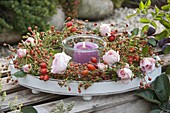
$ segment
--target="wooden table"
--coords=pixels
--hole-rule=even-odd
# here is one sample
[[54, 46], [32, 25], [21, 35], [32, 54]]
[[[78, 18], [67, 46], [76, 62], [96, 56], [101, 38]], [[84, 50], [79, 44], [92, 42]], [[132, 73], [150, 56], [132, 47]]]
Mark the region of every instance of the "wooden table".
[[[0, 113], [6, 112], [10, 112], [9, 103], [11, 100], [12, 102], [17, 95], [18, 98], [16, 104], [21, 103], [25, 106], [30, 105], [34, 106], [39, 112], [40, 113], [49, 113], [54, 107], [58, 102], [59, 104], [61, 99], [65, 102], [63, 103], [69, 103], [73, 100], [75, 102], [73, 110], [69, 113], [90, 113], [88, 112], [97, 113], [146, 113], [151, 110], [151, 105], [147, 102], [139, 97], [133, 96], [134, 91], [125, 93], [112, 95], [106, 96], [98, 96], [94, 97], [91, 101], [85, 101], [80, 97], [67, 96], [50, 94], [45, 93], [33, 94], [32, 94], [30, 89], [25, 88], [16, 83], [15, 85], [13, 82], [6, 83], [7, 78], [5, 73], [2, 79], [2, 83], [3, 91], [7, 91], [7, 96], [0, 109], [1, 111]], [[167, 65], [169, 64], [170, 58], [170, 54], [164, 55], [163, 55], [158, 50], [159, 55], [165, 62], [163, 66], [163, 71], [165, 70]]]

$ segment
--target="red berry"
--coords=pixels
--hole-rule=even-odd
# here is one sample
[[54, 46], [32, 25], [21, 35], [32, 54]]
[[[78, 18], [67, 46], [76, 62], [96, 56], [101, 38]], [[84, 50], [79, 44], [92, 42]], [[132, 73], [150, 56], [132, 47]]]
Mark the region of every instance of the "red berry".
[[68, 17], [67, 20], [71, 20], [71, 17]]
[[115, 30], [111, 32], [111, 36], [114, 36], [117, 32], [117, 30]]
[[44, 34], [44, 32], [40, 32], [40, 35], [43, 36]]
[[147, 79], [150, 81], [153, 79], [150, 77]]
[[18, 65], [14, 65], [15, 68], [18, 68]]
[[94, 65], [90, 64], [87, 64], [87, 66], [88, 70], [92, 71], [96, 69]]
[[135, 48], [133, 47], [132, 46], [129, 50], [131, 51], [129, 52], [135, 52]]
[[55, 26], [51, 26], [51, 30], [54, 30]]
[[133, 61], [133, 57], [132, 56], [128, 56], [128, 61], [131, 62]]
[[91, 62], [93, 63], [97, 63], [98, 62], [96, 58], [97, 57], [91, 57]]
[[88, 70], [85, 70], [80, 73], [84, 76], [88, 75]]
[[49, 79], [49, 75], [44, 75], [44, 81], [50, 80]]
[[139, 56], [137, 55], [135, 55], [134, 58], [135, 61], [139, 61]]
[[34, 26], [35, 29], [38, 29], [38, 26]]
[[72, 88], [68, 87], [68, 90], [71, 91], [71, 89]]
[[97, 23], [95, 21], [94, 26], [97, 26]]
[[59, 32], [57, 29], [56, 34], [60, 34], [60, 30]]
[[74, 27], [70, 29], [71, 33], [78, 31], [76, 30], [78, 29]]
[[32, 28], [30, 27], [28, 27], [28, 31], [32, 31]]
[[42, 80], [44, 80], [44, 75], [41, 75], [39, 79]]
[[46, 74], [47, 73], [47, 69], [45, 68], [44, 68], [40, 70], [41, 75], [42, 74]]
[[143, 89], [143, 86], [139, 86], [140, 89]]
[[74, 24], [71, 22], [67, 22], [66, 25], [68, 27], [70, 27]]
[[81, 93], [81, 89], [78, 89], [78, 92]]
[[143, 82], [141, 80], [140, 85], [143, 86]]
[[152, 87], [149, 85], [151, 84], [149, 84], [144, 85], [148, 88]]
[[131, 65], [134, 63], [131, 61], [128, 63]]
[[146, 86], [142, 87], [145, 89], [146, 89]]
[[40, 67], [43, 68], [47, 68], [47, 64], [43, 62], [43, 63], [40, 64]]
[[110, 36], [109, 39], [110, 42], [114, 41], [115, 37], [116, 36]]

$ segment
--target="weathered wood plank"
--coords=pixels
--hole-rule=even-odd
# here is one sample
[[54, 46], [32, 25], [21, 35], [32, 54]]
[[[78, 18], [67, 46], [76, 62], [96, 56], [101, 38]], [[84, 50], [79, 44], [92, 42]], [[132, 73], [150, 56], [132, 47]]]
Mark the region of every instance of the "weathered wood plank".
[[158, 47], [154, 47], [154, 52], [157, 52], [159, 55], [159, 53], [162, 54], [162, 52], [161, 48], [157, 46]]
[[9, 83], [6, 82], [8, 78], [9, 77], [5, 77], [3, 78], [2, 79], [2, 92], [5, 91], [6, 91], [7, 94], [19, 91], [25, 89], [27, 89], [23, 87], [17, 83], [15, 83], [11, 81], [9, 81]]
[[[6, 72], [7, 73], [11, 70], [7, 69], [9, 70], [3, 70], [4, 69], [6, 68], [4, 67], [8, 65], [10, 61], [5, 59], [6, 58], [0, 58], [0, 67], [1, 67], [2, 71], [1, 69], [0, 72], [2, 73], [2, 77], [6, 77], [7, 76]], [[1, 66], [3, 65], [4, 65], [2, 68]]]
[[[91, 101], [85, 101], [81, 98], [83, 97], [74, 97], [62, 100], [66, 103], [66, 104], [71, 102], [74, 101], [75, 101], [75, 106], [71, 112], [72, 113], [76, 113], [89, 112], [93, 112], [95, 111], [107, 109], [112, 107], [121, 105], [122, 104], [134, 101], [140, 99], [137, 97], [133, 96], [133, 92], [129, 92], [127, 93], [126, 93], [115, 95], [102, 96], [98, 96], [94, 97]], [[61, 102], [59, 101], [56, 101], [52, 102], [36, 106], [33, 106], [41, 113], [42, 110], [47, 112], [47, 113], [51, 111], [55, 105], [55, 104]], [[46, 109], [43, 109], [44, 108]]]
[[131, 101], [127, 103], [123, 104], [113, 107], [112, 107], [108, 109], [103, 110], [94, 112], [92, 113], [149, 113], [147, 112], [151, 111], [151, 104], [148, 102], [142, 99], [138, 99], [140, 100]]
[[170, 54], [165, 54], [167, 55], [159, 55], [162, 60], [164, 60], [164, 62], [163, 66], [169, 65], [170, 63]]
[[0, 110], [2, 111], [6, 111], [9, 110], [9, 103], [10, 101], [14, 101], [14, 100], [17, 95], [18, 100], [17, 98], [17, 102], [16, 104], [22, 103], [25, 107], [25, 105], [30, 105], [34, 104], [34, 105], [41, 102], [48, 101], [52, 100], [52, 99], [56, 100], [60, 99], [65, 98], [65, 96], [53, 95], [55, 94], [40, 93], [35, 95], [34, 93], [33, 95], [30, 89], [28, 89], [20, 91], [7, 95], [4, 102], [3, 101], [2, 106]]

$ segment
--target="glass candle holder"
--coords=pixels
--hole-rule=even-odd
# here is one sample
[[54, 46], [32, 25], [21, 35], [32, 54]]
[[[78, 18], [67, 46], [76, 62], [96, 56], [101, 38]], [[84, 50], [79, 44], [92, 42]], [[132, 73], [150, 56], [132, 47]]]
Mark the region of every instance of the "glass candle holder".
[[81, 64], [90, 62], [92, 57], [95, 57], [99, 62], [100, 54], [100, 50], [101, 50], [106, 46], [106, 42], [101, 38], [103, 37], [100, 37], [92, 35], [77, 35], [69, 37], [64, 40], [63, 41], [62, 43], [63, 47], [63, 51], [68, 55], [72, 57], [73, 61], [74, 62], [81, 63]]

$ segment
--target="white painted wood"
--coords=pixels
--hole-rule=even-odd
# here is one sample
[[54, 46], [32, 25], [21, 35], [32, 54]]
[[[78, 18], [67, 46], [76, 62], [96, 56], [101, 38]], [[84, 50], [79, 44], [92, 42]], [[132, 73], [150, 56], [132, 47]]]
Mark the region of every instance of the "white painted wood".
[[83, 96], [83, 100], [88, 101], [90, 101], [92, 98], [92, 96]]
[[41, 93], [37, 90], [33, 89], [31, 90], [33, 94], [36, 94]]
[[[25, 87], [36, 90], [42, 92], [52, 93], [55, 94], [68, 95], [85, 96], [92, 96], [105, 95], [121, 93], [134, 90], [139, 88], [140, 82], [140, 78], [136, 78], [134, 79], [130, 82], [126, 84], [121, 81], [113, 82], [115, 81], [110, 81], [96, 82], [86, 90], [82, 89], [82, 91], [80, 94], [78, 91], [78, 84], [76, 81], [70, 82], [69, 86], [71, 87], [71, 91], [69, 91], [67, 87], [62, 87], [58, 85], [59, 80], [51, 79], [47, 81], [43, 81], [38, 79], [38, 77], [27, 74], [27, 76], [22, 78], [18, 78], [18, 80], [19, 84]], [[146, 76], [146, 81], [149, 83], [156, 79], [155, 78], [161, 74], [161, 67], [157, 68], [155, 70], [148, 74], [152, 79], [152, 81], [148, 81], [148, 76]], [[19, 70], [14, 69], [16, 68], [11, 67], [11, 75]]]

